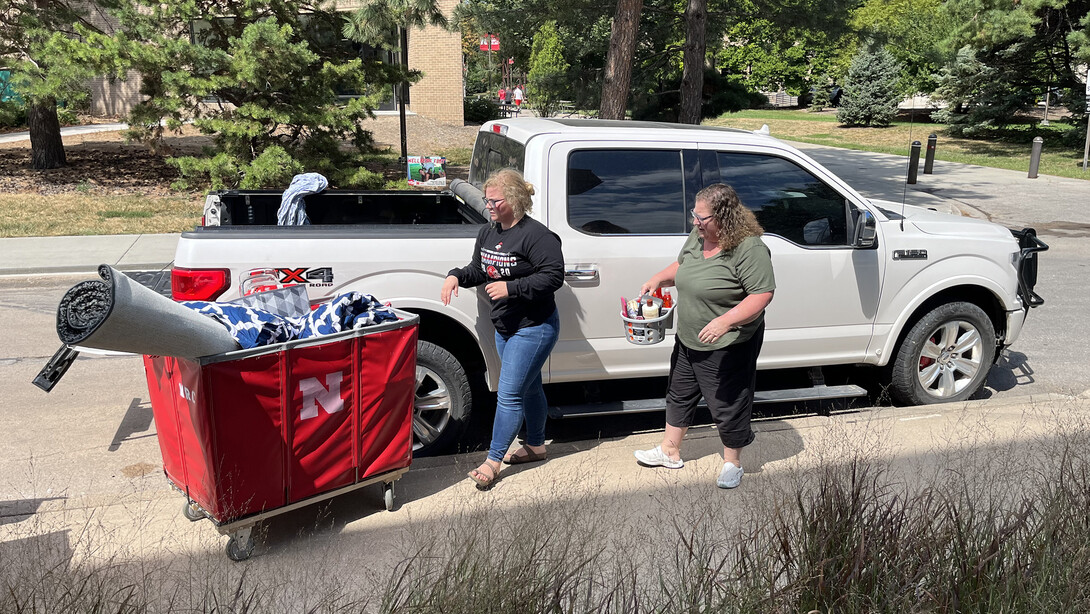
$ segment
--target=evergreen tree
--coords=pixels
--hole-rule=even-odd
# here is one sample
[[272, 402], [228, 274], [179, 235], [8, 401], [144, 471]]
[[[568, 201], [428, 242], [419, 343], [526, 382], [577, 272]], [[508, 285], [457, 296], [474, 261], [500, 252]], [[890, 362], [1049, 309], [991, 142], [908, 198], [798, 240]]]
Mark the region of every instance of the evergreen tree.
[[547, 21], [534, 36], [531, 53], [527, 101], [543, 117], [548, 117], [553, 113], [566, 91], [567, 73], [569, 65], [564, 58], [562, 44], [555, 21]]
[[390, 94], [390, 85], [406, 76], [397, 66], [382, 62], [380, 55], [343, 40], [344, 16], [325, 3], [302, 0], [249, 0], [232, 4], [230, 15], [216, 13], [223, 5], [213, 0], [131, 0], [115, 13], [120, 28], [114, 36], [88, 37], [88, 47], [116, 45], [123, 65], [140, 73], [142, 101], [131, 111], [129, 136], [155, 145], [166, 130], [178, 130], [187, 120], [212, 139], [215, 147], [204, 156], [172, 158], [185, 177], [211, 181], [212, 187], [282, 187], [299, 171], [314, 171], [324, 173], [335, 186], [378, 187], [384, 178], [362, 167], [372, 147], [371, 135], [360, 123], [373, 115], [373, 109]]
[[900, 65], [894, 57], [883, 47], [870, 48], [865, 46], [853, 59], [847, 76], [842, 99], [837, 111], [837, 119], [843, 124], [850, 126], [885, 126], [891, 124], [896, 115], [898, 102], [904, 97], [899, 85]]
[[0, 0], [0, 66], [10, 67], [12, 88], [25, 102], [31, 146], [31, 166], [36, 169], [62, 168], [67, 163], [60, 132], [60, 122], [57, 105], [59, 100], [70, 106], [77, 105], [87, 100], [89, 93], [84, 84], [95, 74], [85, 63], [69, 61], [69, 53], [82, 34], [97, 31], [86, 19], [89, 9], [100, 8], [103, 3], [91, 0]]
[[1064, 105], [1078, 117], [1085, 110], [1084, 93], [1085, 64], [1090, 61], [1090, 0], [1029, 0], [1011, 3], [994, 0], [948, 0], [943, 7], [958, 26], [949, 40], [949, 48], [957, 50], [956, 59], [942, 72], [939, 95], [950, 104], [942, 117], [953, 124], [955, 133], [970, 133], [1020, 122], [1035, 123], [1037, 119], [1024, 112], [1050, 88], [1059, 88]]

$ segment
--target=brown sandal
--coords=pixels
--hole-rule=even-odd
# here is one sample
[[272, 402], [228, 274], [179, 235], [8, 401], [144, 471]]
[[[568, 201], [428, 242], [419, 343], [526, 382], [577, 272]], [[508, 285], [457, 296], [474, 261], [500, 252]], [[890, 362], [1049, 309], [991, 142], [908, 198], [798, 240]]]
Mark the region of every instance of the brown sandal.
[[[486, 490], [492, 486], [497, 479], [499, 472], [486, 462], [479, 467], [467, 473], [468, 477], [475, 482], [479, 490]], [[486, 467], [492, 475], [487, 478], [483, 477], [485, 473], [481, 471], [481, 467]]]
[[504, 457], [503, 462], [510, 465], [524, 464], [546, 460], [547, 456], [547, 452], [537, 453], [525, 445], [520, 449], [525, 451], [525, 455], [518, 455], [517, 452], [509, 454]]

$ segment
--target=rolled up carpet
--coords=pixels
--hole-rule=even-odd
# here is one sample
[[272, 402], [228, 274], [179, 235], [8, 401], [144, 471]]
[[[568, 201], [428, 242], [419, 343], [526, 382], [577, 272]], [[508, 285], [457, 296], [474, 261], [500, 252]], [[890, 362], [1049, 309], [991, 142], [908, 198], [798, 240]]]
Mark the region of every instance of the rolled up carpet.
[[487, 220], [489, 216], [486, 206], [483, 192], [478, 188], [469, 182], [459, 179], [453, 179], [450, 185], [451, 191], [464, 202], [473, 208]]
[[108, 265], [100, 265], [98, 272], [101, 279], [80, 282], [67, 291], [58, 306], [57, 327], [60, 340], [68, 345], [152, 355], [195, 358], [239, 349], [239, 345], [224, 326], [147, 288]]

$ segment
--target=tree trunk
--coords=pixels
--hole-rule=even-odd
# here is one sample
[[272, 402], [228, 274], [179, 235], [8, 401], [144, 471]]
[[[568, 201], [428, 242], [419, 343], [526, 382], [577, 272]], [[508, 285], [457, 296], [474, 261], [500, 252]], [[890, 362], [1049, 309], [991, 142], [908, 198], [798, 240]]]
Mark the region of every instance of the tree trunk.
[[599, 116], [602, 119], [624, 119], [630, 87], [634, 53], [643, 0], [618, 0], [616, 11], [611, 30], [611, 35], [602, 88]]
[[685, 16], [686, 30], [687, 35], [683, 55], [683, 73], [680, 91], [680, 108], [678, 122], [686, 124], [700, 124], [706, 48], [706, 30], [707, 0], [688, 0]]
[[66, 166], [66, 158], [61, 137], [60, 127], [55, 99], [50, 97], [28, 103], [27, 108], [27, 121], [30, 135], [31, 147], [31, 166], [35, 169], [50, 169]]

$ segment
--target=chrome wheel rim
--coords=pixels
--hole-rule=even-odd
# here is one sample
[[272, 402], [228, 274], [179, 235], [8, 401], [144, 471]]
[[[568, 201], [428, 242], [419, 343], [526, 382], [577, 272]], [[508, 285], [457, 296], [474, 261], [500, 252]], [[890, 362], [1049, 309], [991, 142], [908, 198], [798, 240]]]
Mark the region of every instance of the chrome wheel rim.
[[938, 399], [950, 398], [958, 394], [975, 381], [976, 377], [984, 367], [981, 363], [984, 348], [980, 333], [976, 326], [966, 321], [958, 320], [944, 323], [933, 330], [923, 344], [918, 361], [918, 380], [925, 392]]
[[451, 397], [446, 382], [434, 371], [426, 367], [416, 366], [414, 407], [412, 425], [414, 437], [413, 450], [415, 451], [436, 441], [449, 422], [451, 411]]

